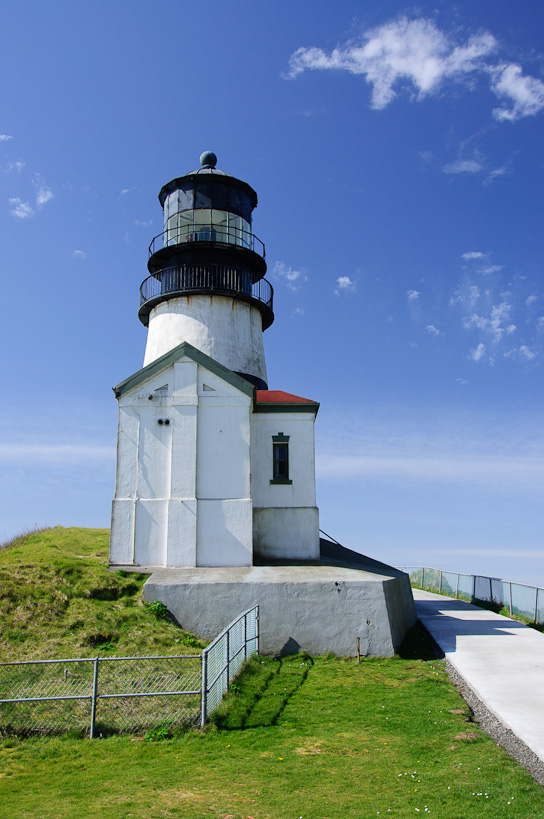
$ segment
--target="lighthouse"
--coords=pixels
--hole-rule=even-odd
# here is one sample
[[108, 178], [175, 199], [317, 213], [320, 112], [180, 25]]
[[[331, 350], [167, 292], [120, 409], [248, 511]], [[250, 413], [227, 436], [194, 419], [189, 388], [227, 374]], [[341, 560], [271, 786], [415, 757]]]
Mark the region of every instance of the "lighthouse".
[[242, 611], [259, 604], [261, 652], [277, 654], [295, 653], [301, 649], [314, 653], [389, 655], [394, 652], [416, 618], [408, 575], [332, 543], [320, 541], [315, 488], [314, 424], [319, 407], [315, 401], [277, 388], [269, 390], [262, 335], [274, 320], [272, 287], [266, 280], [265, 247], [252, 230], [257, 194], [247, 183], [216, 169], [216, 154], [204, 152], [200, 168], [167, 182], [158, 193], [164, 217], [163, 232], [150, 243], [147, 275], [140, 288], [139, 319], [148, 330], [143, 367], [113, 387], [119, 407], [116, 486], [112, 507], [110, 562], [112, 568], [150, 572], [143, 591], [144, 601], [162, 601], [185, 628], [209, 640]]
[[253, 232], [253, 215], [258, 196], [250, 185], [218, 169], [215, 153], [208, 151], [200, 156], [201, 167], [163, 185], [158, 196], [163, 212], [163, 231], [150, 242], [147, 276], [140, 287], [139, 320], [148, 328], [143, 367], [113, 388], [119, 404], [116, 490], [112, 510], [110, 557], [113, 564], [172, 568], [193, 567], [247, 566], [269, 559], [317, 559], [319, 555], [319, 521], [315, 495], [314, 424], [319, 405], [313, 400], [279, 390], [269, 390], [262, 334], [273, 323], [273, 288], [266, 279], [265, 245]]

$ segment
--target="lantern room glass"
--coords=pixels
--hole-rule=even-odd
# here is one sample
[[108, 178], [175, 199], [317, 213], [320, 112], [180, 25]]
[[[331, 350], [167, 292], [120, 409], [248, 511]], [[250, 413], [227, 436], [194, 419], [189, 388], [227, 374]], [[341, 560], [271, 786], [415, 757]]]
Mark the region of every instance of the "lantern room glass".
[[167, 219], [165, 244], [171, 245], [194, 241], [212, 241], [238, 245], [244, 247], [250, 247], [251, 243], [250, 223], [242, 217], [228, 211], [200, 208], [175, 213]]

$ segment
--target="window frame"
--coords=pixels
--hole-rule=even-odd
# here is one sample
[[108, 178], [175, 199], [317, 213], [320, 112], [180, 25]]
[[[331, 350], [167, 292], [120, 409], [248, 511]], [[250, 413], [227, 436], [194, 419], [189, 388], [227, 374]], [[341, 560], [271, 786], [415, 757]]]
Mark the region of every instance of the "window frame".
[[[289, 442], [290, 436], [286, 436], [282, 431], [277, 434], [272, 436], [272, 470], [273, 476], [269, 484], [286, 485], [291, 485], [292, 481], [289, 477]], [[276, 454], [280, 446], [285, 447], [286, 457], [281, 459], [276, 459]], [[285, 464], [285, 474], [280, 474], [280, 469], [277, 467], [281, 464]]]

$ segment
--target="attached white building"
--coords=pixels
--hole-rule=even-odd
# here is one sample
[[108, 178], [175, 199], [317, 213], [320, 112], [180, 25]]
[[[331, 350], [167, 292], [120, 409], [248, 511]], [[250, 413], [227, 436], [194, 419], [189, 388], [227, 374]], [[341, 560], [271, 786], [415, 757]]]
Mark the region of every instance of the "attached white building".
[[315, 497], [314, 424], [318, 403], [283, 392], [259, 390], [185, 341], [115, 387], [119, 405], [118, 453], [116, 493], [113, 503], [110, 557], [112, 564], [173, 567], [251, 566], [255, 562], [284, 558], [319, 559], [319, 523]]

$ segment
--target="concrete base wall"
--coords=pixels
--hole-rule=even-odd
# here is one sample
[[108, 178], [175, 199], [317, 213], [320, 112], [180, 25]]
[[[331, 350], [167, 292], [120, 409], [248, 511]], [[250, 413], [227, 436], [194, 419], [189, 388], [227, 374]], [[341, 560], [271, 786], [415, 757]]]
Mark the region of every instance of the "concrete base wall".
[[164, 603], [183, 627], [206, 639], [212, 639], [241, 612], [257, 604], [260, 609], [261, 654], [292, 654], [303, 650], [318, 656], [330, 652], [338, 656], [355, 655], [359, 636], [362, 655], [387, 656], [395, 653], [407, 631], [417, 620], [408, 576], [392, 569], [391, 576], [336, 566], [321, 565], [315, 566], [286, 565], [239, 568], [203, 568], [158, 570], [144, 584], [144, 601], [158, 600]]
[[253, 508], [253, 551], [255, 556], [261, 560], [274, 559], [289, 559], [314, 560], [319, 559], [320, 551], [319, 528], [319, 510], [315, 507], [287, 507]]

